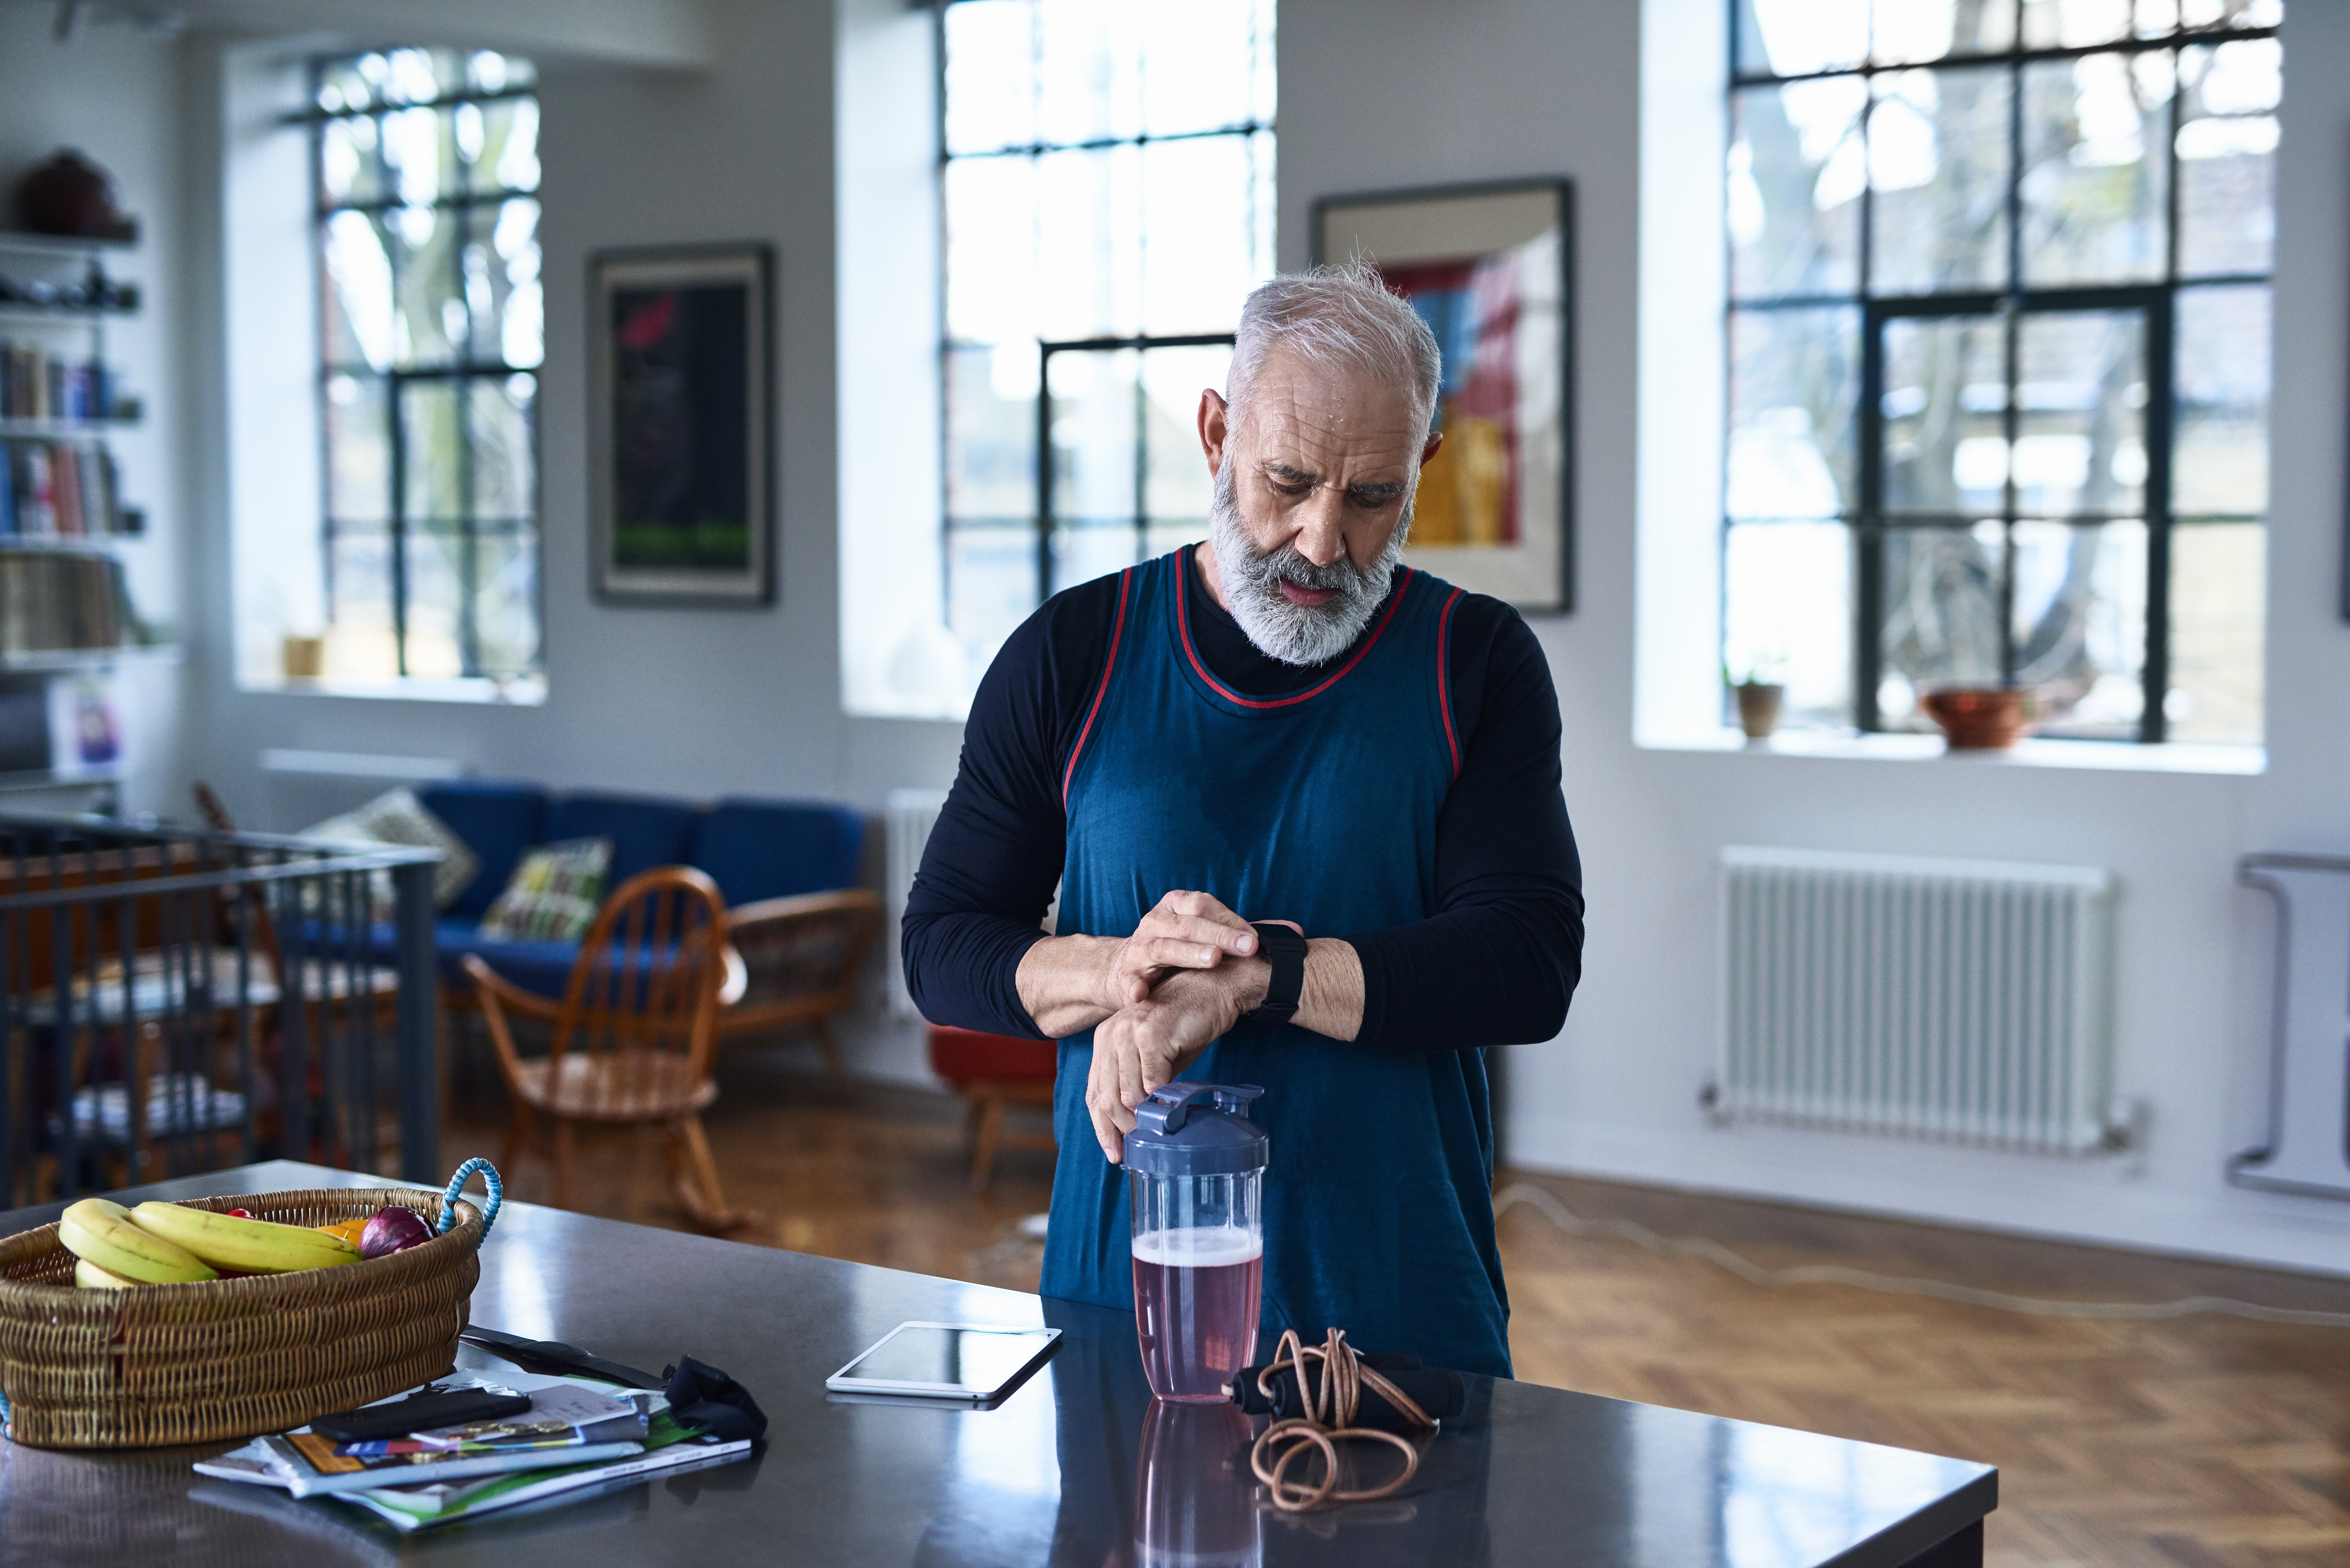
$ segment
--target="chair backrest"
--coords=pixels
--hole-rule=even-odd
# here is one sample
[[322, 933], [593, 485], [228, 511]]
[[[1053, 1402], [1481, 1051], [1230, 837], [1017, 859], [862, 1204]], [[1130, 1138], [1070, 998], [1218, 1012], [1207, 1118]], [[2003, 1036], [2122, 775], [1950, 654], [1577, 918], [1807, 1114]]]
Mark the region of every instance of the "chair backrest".
[[629, 878], [608, 898], [584, 939], [569, 980], [549, 1053], [549, 1073], [561, 1082], [568, 1055], [598, 1059], [605, 1069], [582, 1077], [594, 1090], [578, 1111], [624, 1115], [639, 1107], [671, 1101], [710, 1075], [720, 998], [728, 974], [727, 918], [722, 897], [709, 877], [690, 867], [666, 865]]

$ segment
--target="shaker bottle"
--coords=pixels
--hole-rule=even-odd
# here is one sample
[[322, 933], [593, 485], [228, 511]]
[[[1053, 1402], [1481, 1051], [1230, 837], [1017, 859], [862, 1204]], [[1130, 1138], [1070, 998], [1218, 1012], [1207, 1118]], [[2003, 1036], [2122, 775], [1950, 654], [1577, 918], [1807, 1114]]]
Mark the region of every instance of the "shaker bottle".
[[1177, 1082], [1155, 1089], [1136, 1111], [1137, 1127], [1126, 1135], [1123, 1156], [1128, 1171], [1136, 1319], [1140, 1350], [1149, 1385], [1159, 1399], [1201, 1404], [1229, 1398], [1226, 1386], [1253, 1358], [1257, 1331], [1263, 1264], [1262, 1181], [1270, 1153], [1266, 1136], [1245, 1114], [1262, 1088]]

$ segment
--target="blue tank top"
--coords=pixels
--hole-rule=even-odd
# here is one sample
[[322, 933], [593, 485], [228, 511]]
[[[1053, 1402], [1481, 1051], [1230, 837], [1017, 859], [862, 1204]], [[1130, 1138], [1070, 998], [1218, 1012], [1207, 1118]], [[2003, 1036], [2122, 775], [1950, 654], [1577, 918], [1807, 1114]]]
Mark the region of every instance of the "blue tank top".
[[[1220, 682], [1194, 649], [1186, 618], [1193, 586], [1184, 550], [1124, 572], [1106, 667], [1063, 777], [1067, 849], [1057, 928], [1061, 933], [1127, 936], [1169, 890], [1204, 890], [1251, 919], [1295, 919], [1311, 936], [1340, 936], [1419, 921], [1432, 915], [1436, 819], [1460, 763], [1446, 679], [1447, 629], [1461, 591], [1419, 570], [1403, 571], [1358, 646], [1319, 680], [1291, 695], [1252, 699]], [[1181, 1075], [1188, 1080], [1263, 1085], [1253, 1114], [1270, 1137], [1260, 1356], [1286, 1327], [1315, 1343], [1333, 1325], [1366, 1352], [1417, 1352], [1430, 1365], [1508, 1376], [1507, 1309], [1491, 1209], [1492, 1139], [1486, 1062], [1479, 1050], [1421, 1053], [1361, 1048], [1288, 1024], [1243, 1023], [1216, 1042]], [[1061, 1042], [1054, 1113], [1059, 1150], [1041, 1285], [1043, 1294], [1132, 1310], [1128, 1178], [1102, 1157], [1084, 1102], [1093, 1043], [1090, 1031]]]

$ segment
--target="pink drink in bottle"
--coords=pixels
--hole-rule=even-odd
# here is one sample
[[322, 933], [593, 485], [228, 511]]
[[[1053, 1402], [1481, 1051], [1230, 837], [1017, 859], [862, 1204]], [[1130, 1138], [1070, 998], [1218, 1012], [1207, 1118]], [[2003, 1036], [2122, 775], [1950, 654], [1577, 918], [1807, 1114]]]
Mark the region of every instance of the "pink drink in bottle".
[[1222, 1401], [1233, 1376], [1254, 1358], [1263, 1269], [1261, 1186], [1269, 1151], [1265, 1136], [1245, 1115], [1260, 1089], [1179, 1083], [1161, 1086], [1137, 1109], [1137, 1127], [1124, 1141], [1131, 1202], [1131, 1244], [1138, 1338], [1149, 1384], [1160, 1399], [1186, 1403]]

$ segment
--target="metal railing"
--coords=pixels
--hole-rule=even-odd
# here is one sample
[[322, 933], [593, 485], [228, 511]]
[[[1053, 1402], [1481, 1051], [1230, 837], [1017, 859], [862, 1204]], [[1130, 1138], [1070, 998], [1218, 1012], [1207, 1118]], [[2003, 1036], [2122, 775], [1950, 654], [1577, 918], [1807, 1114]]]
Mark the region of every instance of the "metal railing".
[[129, 824], [101, 817], [0, 814], [0, 1208], [281, 1157], [358, 1169], [379, 1169], [396, 1148], [399, 1176], [429, 1185], [438, 1180], [439, 1064], [432, 884], [438, 852]]

